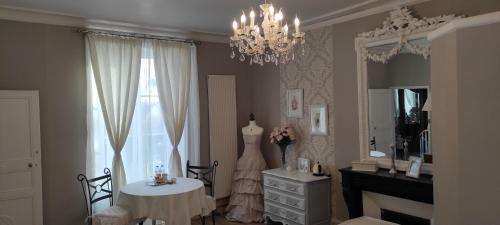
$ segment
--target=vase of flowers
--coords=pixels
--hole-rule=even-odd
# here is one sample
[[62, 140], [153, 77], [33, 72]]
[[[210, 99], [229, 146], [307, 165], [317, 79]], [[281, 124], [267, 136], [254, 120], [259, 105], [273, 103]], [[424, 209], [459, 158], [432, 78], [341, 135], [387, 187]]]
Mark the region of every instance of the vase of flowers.
[[280, 128], [274, 128], [270, 135], [270, 143], [273, 144], [277, 144], [280, 148], [282, 155], [282, 162], [283, 168], [285, 168], [286, 162], [286, 150], [289, 145], [293, 143], [294, 143], [296, 137], [295, 136], [294, 130], [290, 127], [284, 127]]

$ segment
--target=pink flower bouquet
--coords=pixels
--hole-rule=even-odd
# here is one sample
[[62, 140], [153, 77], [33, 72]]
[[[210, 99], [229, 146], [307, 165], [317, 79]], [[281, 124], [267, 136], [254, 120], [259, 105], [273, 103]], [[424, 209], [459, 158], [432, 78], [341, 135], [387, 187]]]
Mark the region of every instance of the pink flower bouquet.
[[270, 135], [270, 143], [272, 144], [276, 144], [279, 146], [282, 153], [282, 159], [283, 167], [285, 164], [285, 157], [287, 146], [293, 143], [296, 139], [295, 133], [292, 127], [283, 127], [281, 128], [274, 128]]

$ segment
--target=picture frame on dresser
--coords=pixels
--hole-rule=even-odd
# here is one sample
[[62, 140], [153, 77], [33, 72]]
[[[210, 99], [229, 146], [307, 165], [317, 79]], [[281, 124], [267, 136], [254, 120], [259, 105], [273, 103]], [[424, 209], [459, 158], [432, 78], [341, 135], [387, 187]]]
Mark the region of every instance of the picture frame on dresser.
[[291, 89], [287, 90], [287, 116], [293, 118], [303, 118], [303, 89]]
[[306, 158], [298, 158], [298, 171], [302, 172], [303, 173], [309, 173], [310, 171], [310, 160]]

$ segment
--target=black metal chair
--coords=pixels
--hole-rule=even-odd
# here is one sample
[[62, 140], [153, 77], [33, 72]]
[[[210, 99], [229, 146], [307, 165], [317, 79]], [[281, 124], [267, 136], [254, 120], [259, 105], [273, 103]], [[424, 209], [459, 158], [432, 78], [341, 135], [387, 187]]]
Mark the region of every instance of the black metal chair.
[[[215, 202], [215, 195], [214, 197], [215, 189], [215, 183], [216, 169], [218, 165], [218, 161], [214, 161], [212, 165], [210, 166], [196, 166], [190, 165], [189, 159], [187, 162], [186, 173], [186, 177], [190, 178], [189, 177], [201, 180], [204, 184], [205, 188], [209, 188], [208, 194]], [[215, 210], [211, 212], [211, 214], [213, 225], [215, 225]], [[205, 220], [204, 216], [200, 216], [202, 221], [203, 225], [205, 224]]]
[[[82, 188], [86, 205], [87, 215], [86, 220], [86, 224], [91, 225], [93, 224], [93, 219], [97, 214], [94, 214], [95, 204], [101, 201], [109, 200], [109, 208], [98, 214], [102, 216], [106, 216], [121, 217], [119, 219], [124, 220], [128, 220], [132, 221], [130, 213], [126, 210], [119, 207], [113, 207], [113, 195], [111, 171], [105, 167], [104, 172], [105, 175], [94, 178], [89, 179], [83, 174], [79, 174], [77, 177], [78, 181], [80, 181]], [[138, 224], [142, 225], [143, 221]]]

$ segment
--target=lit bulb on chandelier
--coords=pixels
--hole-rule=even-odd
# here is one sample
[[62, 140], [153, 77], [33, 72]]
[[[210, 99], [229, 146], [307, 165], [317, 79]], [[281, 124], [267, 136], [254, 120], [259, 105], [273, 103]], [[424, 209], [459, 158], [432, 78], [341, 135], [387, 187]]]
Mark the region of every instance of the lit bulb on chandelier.
[[300, 24], [299, 18], [297, 16], [294, 21], [296, 33], [297, 34], [301, 33], [300, 32], [299, 28]]
[[238, 28], [238, 24], [235, 19], [232, 24], [233, 30], [235, 30], [235, 32]]
[[275, 17], [275, 21], [281, 21], [283, 18], [283, 14], [281, 10], [277, 13], [276, 13], [274, 17]]
[[241, 21], [242, 27], [244, 27], [246, 22], [246, 17], [244, 13], [241, 15]]
[[254, 9], [252, 9], [249, 15], [250, 17], [250, 27], [254, 27], [255, 16], [255, 12], [252, 10]]
[[[301, 46], [304, 54], [305, 33], [300, 31], [300, 19], [296, 16], [294, 20], [295, 32], [289, 33], [289, 29], [282, 9], [280, 8], [277, 12], [275, 7], [270, 3], [266, 3], [260, 5], [260, 9], [261, 21], [256, 20], [256, 13], [252, 8], [249, 13], [249, 24], [247, 24], [247, 18], [244, 10], [240, 17], [240, 24], [235, 19], [232, 24], [234, 35], [230, 37], [231, 58], [234, 58], [234, 50], [240, 53], [239, 61], [244, 61], [247, 57], [250, 61], [250, 64], [255, 63], [262, 65], [264, 61], [277, 64], [287, 62], [294, 59], [296, 47]], [[261, 33], [261, 28], [263, 32]]]

